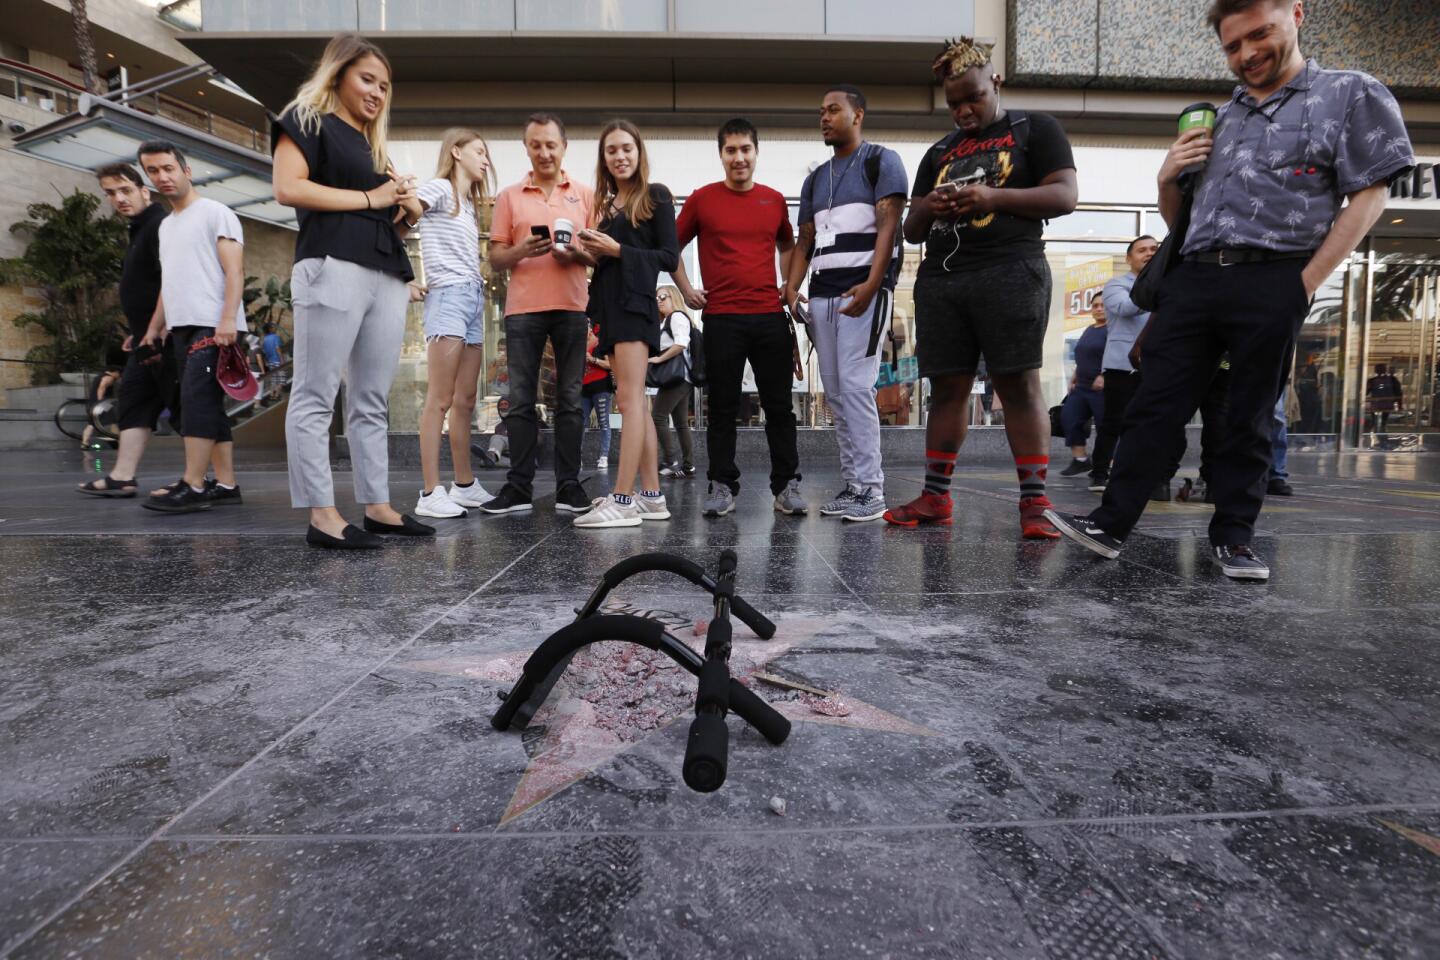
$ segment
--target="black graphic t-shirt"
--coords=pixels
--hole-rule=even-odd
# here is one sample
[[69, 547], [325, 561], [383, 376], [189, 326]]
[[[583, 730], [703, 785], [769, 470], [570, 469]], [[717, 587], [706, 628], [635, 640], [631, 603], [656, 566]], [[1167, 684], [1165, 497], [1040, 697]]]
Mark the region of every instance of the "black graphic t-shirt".
[[[983, 168], [987, 186], [1005, 189], [1033, 188], [1054, 172], [1075, 167], [1071, 147], [1059, 123], [1048, 114], [1026, 113], [1013, 126], [1010, 112], [973, 137], [958, 130], [932, 146], [921, 159], [913, 184], [912, 197], [926, 196], [941, 182], [958, 180]], [[933, 271], [959, 272], [1042, 255], [1042, 221], [997, 212], [981, 217], [964, 217], [957, 221], [935, 219], [927, 236], [920, 276]]]

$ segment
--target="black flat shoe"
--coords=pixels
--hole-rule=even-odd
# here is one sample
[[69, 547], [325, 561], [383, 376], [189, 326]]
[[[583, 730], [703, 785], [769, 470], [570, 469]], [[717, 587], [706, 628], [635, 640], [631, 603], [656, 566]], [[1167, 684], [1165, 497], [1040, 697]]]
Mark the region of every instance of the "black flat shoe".
[[437, 531], [434, 527], [421, 523], [411, 515], [403, 514], [401, 524], [390, 524], [377, 521], [367, 516], [364, 520], [364, 530], [372, 534], [380, 534], [411, 537], [433, 537]]
[[338, 538], [325, 533], [312, 525], [307, 528], [306, 541], [309, 545], [322, 548], [342, 550], [355, 550], [378, 549], [383, 546], [383, 541], [379, 537], [348, 524], [342, 529], [342, 536]]

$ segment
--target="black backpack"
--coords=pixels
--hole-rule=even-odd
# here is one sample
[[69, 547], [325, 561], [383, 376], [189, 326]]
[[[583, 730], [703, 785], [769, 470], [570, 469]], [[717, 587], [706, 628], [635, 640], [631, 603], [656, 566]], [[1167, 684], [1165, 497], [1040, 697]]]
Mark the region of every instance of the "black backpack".
[[[706, 368], [706, 359], [702, 332], [696, 326], [687, 316], [690, 327], [690, 340], [685, 352], [690, 382], [696, 387], [704, 387], [707, 381]], [[667, 335], [674, 339], [671, 317], [667, 316], [662, 327]]]

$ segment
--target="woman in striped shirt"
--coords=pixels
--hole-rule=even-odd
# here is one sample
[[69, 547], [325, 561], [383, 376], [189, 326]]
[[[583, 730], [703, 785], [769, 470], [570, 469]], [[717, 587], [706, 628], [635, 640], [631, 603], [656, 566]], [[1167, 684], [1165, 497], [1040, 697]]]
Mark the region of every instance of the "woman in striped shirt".
[[[417, 195], [425, 211], [419, 224], [426, 289], [424, 319], [429, 381], [420, 426], [423, 487], [415, 513], [432, 518], [464, 517], [467, 508], [478, 507], [492, 498], [475, 479], [470, 460], [470, 431], [483, 352], [484, 283], [480, 271], [480, 217], [494, 194], [494, 174], [487, 145], [479, 133], [466, 129], [451, 129], [444, 135], [436, 177], [422, 186]], [[440, 444], [447, 413], [454, 479], [448, 491], [440, 480]]]

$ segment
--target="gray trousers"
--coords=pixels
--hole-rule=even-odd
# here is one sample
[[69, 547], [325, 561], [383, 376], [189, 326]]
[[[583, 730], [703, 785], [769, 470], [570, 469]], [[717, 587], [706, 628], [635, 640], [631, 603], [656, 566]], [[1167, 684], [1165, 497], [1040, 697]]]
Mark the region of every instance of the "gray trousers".
[[[688, 381], [659, 389], [652, 401], [652, 416], [661, 448], [661, 466], [673, 465], [678, 463], [687, 468], [694, 467], [692, 432], [689, 419], [691, 398], [694, 388]], [[668, 422], [673, 420], [675, 437], [672, 437]], [[676, 453], [676, 436], [679, 442], [679, 454]]]
[[[890, 320], [891, 294], [881, 290], [863, 316], [845, 317], [839, 310], [850, 302], [839, 298], [812, 297], [809, 304], [811, 320], [809, 334], [817, 353], [826, 402], [833, 412], [843, 480], [856, 487], [867, 487], [882, 495], [884, 490], [880, 428], [875, 386], [880, 364], [879, 335]], [[873, 355], [867, 356], [872, 338], [878, 339]]]
[[404, 334], [408, 291], [399, 276], [330, 257], [304, 259], [294, 265], [291, 282], [295, 332], [292, 386], [286, 420], [287, 455], [292, 506], [302, 508], [335, 506], [329, 443], [333, 408], [343, 372], [346, 384], [346, 427], [357, 503], [389, 503], [388, 464], [388, 396], [398, 364]]

